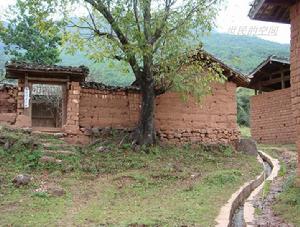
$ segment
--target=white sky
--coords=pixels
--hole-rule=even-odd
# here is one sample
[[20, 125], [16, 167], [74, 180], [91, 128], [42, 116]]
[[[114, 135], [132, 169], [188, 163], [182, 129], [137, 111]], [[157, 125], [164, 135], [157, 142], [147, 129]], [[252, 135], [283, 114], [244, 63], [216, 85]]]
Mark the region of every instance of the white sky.
[[[264, 39], [276, 42], [283, 43], [290, 43], [290, 26], [282, 24], [265, 22], [249, 20], [248, 14], [250, 7], [250, 3], [254, 0], [225, 0], [226, 7], [222, 7], [222, 10], [219, 14], [216, 22], [217, 26], [217, 30], [220, 32], [229, 33], [237, 35], [241, 35], [246, 34], [257, 36]], [[0, 0], [0, 19], [4, 19], [1, 16], [9, 4], [14, 4], [15, 0]]]

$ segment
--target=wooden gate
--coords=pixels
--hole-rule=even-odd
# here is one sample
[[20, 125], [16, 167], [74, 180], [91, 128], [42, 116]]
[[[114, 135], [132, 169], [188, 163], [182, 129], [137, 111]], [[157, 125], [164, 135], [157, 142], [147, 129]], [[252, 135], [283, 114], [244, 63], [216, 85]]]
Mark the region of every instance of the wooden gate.
[[60, 128], [64, 125], [66, 117], [66, 84], [52, 84], [30, 83], [31, 97], [30, 107], [32, 127], [37, 128]]

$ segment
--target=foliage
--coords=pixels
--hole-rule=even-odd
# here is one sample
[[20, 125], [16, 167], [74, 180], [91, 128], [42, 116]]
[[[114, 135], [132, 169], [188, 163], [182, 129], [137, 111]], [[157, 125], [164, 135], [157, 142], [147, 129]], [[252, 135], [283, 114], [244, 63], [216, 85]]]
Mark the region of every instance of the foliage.
[[250, 112], [250, 98], [253, 94], [254, 96], [254, 91], [249, 89], [243, 88], [238, 88], [237, 93], [237, 120], [239, 125], [249, 127], [250, 125], [250, 118], [249, 120]]
[[31, 8], [31, 4], [36, 4], [35, 0], [26, 1], [24, 0], [17, 0], [16, 4], [10, 7], [7, 15], [6, 16], [6, 24], [0, 24], [0, 38], [5, 45], [4, 50], [6, 55], [10, 56], [11, 60], [17, 60], [43, 64], [54, 64], [60, 61], [59, 57], [60, 53], [61, 36], [60, 31], [60, 24], [51, 18], [51, 12], [46, 5], [39, 5], [39, 7]]
[[[201, 62], [191, 66], [188, 70], [181, 71], [181, 66], [189, 61], [190, 51], [200, 46], [199, 34], [212, 28], [212, 24], [219, 1], [203, 0], [190, 0], [185, 2], [185, 4], [180, 4], [176, 1], [163, 1], [159, 2], [143, 1], [127, 1], [119, 2], [89, 1], [80, 1], [79, 4], [85, 2], [87, 6], [88, 16], [79, 18], [79, 21], [75, 21], [71, 18], [68, 22], [74, 27], [65, 37], [65, 45], [70, 53], [74, 53], [78, 50], [85, 51], [90, 59], [96, 62], [101, 62], [110, 60], [108, 64], [122, 66], [123, 72], [132, 73], [136, 80], [145, 80], [141, 74], [145, 74], [146, 58], [150, 61], [150, 69], [154, 74], [154, 79], [159, 86], [168, 87], [172, 87], [177, 90], [185, 92], [188, 90], [195, 95], [201, 96], [209, 88], [208, 84], [213, 80], [220, 80], [218, 68], [215, 71], [213, 66], [207, 71], [205, 71], [206, 76], [199, 76], [206, 69]], [[195, 40], [193, 46], [188, 40]], [[199, 75], [195, 76], [195, 72]]]

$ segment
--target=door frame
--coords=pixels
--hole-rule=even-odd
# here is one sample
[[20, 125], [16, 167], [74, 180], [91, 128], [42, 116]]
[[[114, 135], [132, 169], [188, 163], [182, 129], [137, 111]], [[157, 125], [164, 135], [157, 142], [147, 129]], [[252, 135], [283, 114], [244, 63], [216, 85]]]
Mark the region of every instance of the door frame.
[[[34, 78], [28, 77], [28, 82], [27, 84], [30, 90], [30, 98], [28, 111], [28, 115], [31, 121], [31, 126], [33, 129], [32, 112], [32, 99], [33, 97], [32, 92], [33, 86], [34, 84], [51, 85], [57, 85], [62, 87], [62, 120], [61, 127], [47, 127], [47, 131], [52, 129], [53, 130], [58, 129], [62, 129], [65, 124], [66, 124], [67, 114], [67, 88], [68, 80], [51, 79], [39, 78]], [[44, 127], [33, 127], [39, 129], [46, 128]], [[26, 82], [25, 85], [26, 87]]]

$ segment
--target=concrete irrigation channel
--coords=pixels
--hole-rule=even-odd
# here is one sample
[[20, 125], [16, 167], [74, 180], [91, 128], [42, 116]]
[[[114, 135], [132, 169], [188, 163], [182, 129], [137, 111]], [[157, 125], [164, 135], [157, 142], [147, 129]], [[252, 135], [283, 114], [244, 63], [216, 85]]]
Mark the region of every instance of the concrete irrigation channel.
[[278, 159], [274, 159], [265, 153], [259, 150], [258, 155], [258, 161], [261, 162], [264, 167], [264, 171], [255, 179], [251, 181], [244, 184], [238, 191], [233, 194], [227, 203], [222, 207], [220, 212], [218, 216], [215, 221], [217, 222], [217, 227], [235, 227], [254, 226], [255, 216], [255, 208], [253, 207], [253, 203], [255, 196], [259, 194], [263, 188], [265, 181], [272, 181], [278, 174], [280, 167]]

